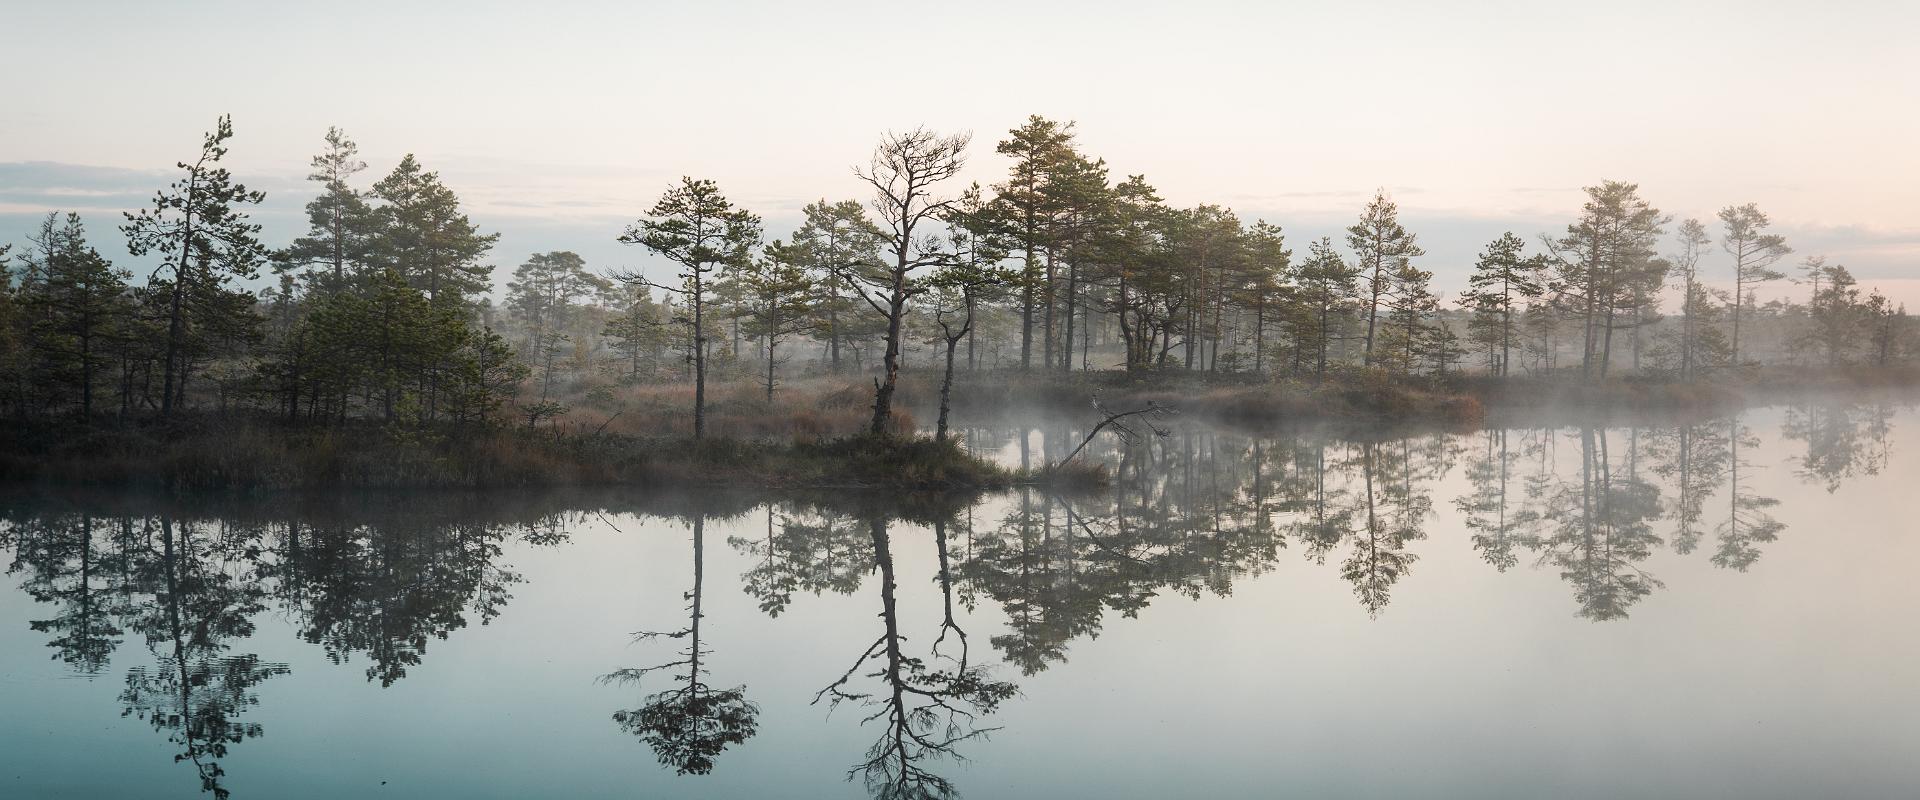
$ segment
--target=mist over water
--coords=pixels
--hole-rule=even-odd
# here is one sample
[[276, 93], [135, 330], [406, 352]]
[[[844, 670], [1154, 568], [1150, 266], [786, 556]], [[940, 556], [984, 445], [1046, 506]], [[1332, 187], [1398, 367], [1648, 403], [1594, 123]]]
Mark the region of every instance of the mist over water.
[[[1255, 435], [1176, 418], [1129, 440], [1101, 435], [1080, 455], [1108, 465], [1111, 485], [1083, 495], [1021, 489], [974, 498], [685, 494], [378, 494], [216, 501], [36, 493], [6, 498], [0, 536], [9, 568], [0, 601], [0, 680], [11, 703], [0, 733], [0, 783], [9, 797], [846, 797], [954, 793], [974, 798], [1239, 796], [1382, 797], [1897, 797], [1920, 785], [1920, 701], [1907, 676], [1920, 651], [1901, 616], [1920, 600], [1907, 567], [1920, 557], [1906, 510], [1920, 463], [1907, 443], [1920, 419], [1912, 405], [1876, 401], [1770, 408], [1676, 422], [1357, 437], [1311, 432]], [[1037, 419], [1019, 427], [962, 430], [969, 448], [1010, 465], [1052, 463], [1081, 443], [1086, 425]]]

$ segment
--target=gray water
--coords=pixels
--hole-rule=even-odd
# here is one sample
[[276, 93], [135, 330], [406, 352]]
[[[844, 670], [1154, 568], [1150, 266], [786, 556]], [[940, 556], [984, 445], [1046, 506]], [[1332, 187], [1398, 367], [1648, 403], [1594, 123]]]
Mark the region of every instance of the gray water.
[[[217, 502], [121, 495], [17, 493], [0, 500], [0, 544], [9, 566], [0, 599], [0, 796], [188, 798], [854, 797], [948, 790], [969, 797], [1912, 797], [1920, 794], [1920, 647], [1913, 632], [1915, 536], [1916, 411], [1869, 403], [1756, 410], [1731, 419], [1357, 439], [1308, 432], [1256, 436], [1170, 420], [1126, 443], [1104, 434], [1085, 454], [1114, 469], [1111, 487], [1071, 497], [1024, 489], [975, 499], [859, 495], [391, 494]], [[1085, 435], [1067, 424], [967, 433], [970, 447], [1009, 462], [1057, 460]]]

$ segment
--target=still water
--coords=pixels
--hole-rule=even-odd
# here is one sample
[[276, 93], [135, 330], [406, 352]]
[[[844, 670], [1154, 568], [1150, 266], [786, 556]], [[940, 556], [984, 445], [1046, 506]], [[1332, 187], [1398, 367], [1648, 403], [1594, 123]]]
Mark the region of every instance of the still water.
[[[1084, 496], [1015, 491], [976, 499], [876, 497], [382, 494], [210, 504], [152, 497], [22, 494], [0, 501], [0, 548], [9, 567], [0, 595], [0, 797], [477, 798], [572, 797], [813, 798], [962, 795], [975, 798], [1366, 797], [1920, 797], [1920, 646], [1913, 631], [1920, 526], [1914, 522], [1920, 416], [1909, 406], [1865, 403], [1754, 410], [1736, 418], [1362, 439], [1307, 433], [1256, 436], [1183, 422], [1088, 449], [1115, 469], [1111, 487]], [[1085, 433], [969, 430], [969, 446], [1010, 461], [1058, 458]]]

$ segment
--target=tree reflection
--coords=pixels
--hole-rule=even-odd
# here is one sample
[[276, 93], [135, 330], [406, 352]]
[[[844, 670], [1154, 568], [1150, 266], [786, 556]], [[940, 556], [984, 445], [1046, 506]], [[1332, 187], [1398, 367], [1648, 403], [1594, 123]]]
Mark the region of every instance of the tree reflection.
[[704, 680], [708, 672], [702, 661], [713, 652], [701, 640], [705, 515], [696, 513], [692, 518], [693, 572], [692, 588], [682, 596], [688, 601], [688, 626], [669, 632], [646, 631], [635, 634], [636, 642], [664, 639], [684, 640], [687, 644], [675, 660], [649, 667], [619, 669], [601, 679], [604, 683], [639, 684], [648, 673], [672, 672], [674, 688], [647, 695], [639, 709], [615, 711], [613, 718], [623, 730], [642, 739], [651, 747], [662, 765], [673, 767], [680, 774], [707, 774], [713, 770], [716, 758], [730, 745], [740, 744], [757, 732], [758, 707], [745, 698], [745, 685], [714, 690]]
[[1652, 471], [1671, 483], [1674, 492], [1673, 511], [1674, 522], [1673, 549], [1682, 556], [1693, 552], [1702, 536], [1707, 499], [1715, 493], [1727, 472], [1732, 453], [1725, 426], [1717, 423], [1687, 423], [1653, 434], [1653, 449], [1658, 462]]
[[[614, 671], [606, 681], [647, 685], [612, 718], [680, 774], [708, 773], [722, 753], [756, 735], [759, 710], [742, 687], [708, 686], [713, 650], [704, 612], [705, 535], [714, 518], [755, 513], [727, 542], [739, 557], [742, 588], [772, 618], [815, 595], [851, 595], [878, 573], [880, 631], [846, 671], [817, 694], [815, 702], [857, 704], [881, 735], [851, 772], [881, 797], [950, 797], [955, 787], [932, 771], [966, 743], [993, 730], [986, 721], [1016, 690], [993, 671], [1035, 675], [1067, 661], [1077, 645], [1166, 598], [1226, 597], [1249, 577], [1275, 570], [1291, 546], [1320, 577], [1334, 572], [1370, 618], [1421, 588], [1407, 576], [1441, 561], [1438, 544], [1505, 574], [1525, 565], [1558, 574], [1579, 619], [1622, 620], [1663, 585], [1648, 566], [1659, 548], [1733, 570], [1749, 569], [1785, 530], [1755, 471], [1779, 456], [1758, 454], [1759, 437], [1736, 417], [1651, 428], [1587, 426], [1355, 438], [1318, 431], [1249, 434], [1184, 425], [1171, 436], [1096, 444], [1112, 468], [1109, 485], [1086, 494], [1055, 494], [1029, 486], [995, 496], [937, 500], [748, 496], [729, 510], [644, 507], [641, 512], [687, 520], [693, 544], [685, 626], [637, 635], [666, 663]], [[288, 670], [239, 650], [269, 605], [336, 664], [366, 656], [365, 678], [387, 687], [419, 670], [432, 643], [503, 614], [521, 578], [502, 555], [515, 538], [537, 546], [564, 543], [579, 513], [498, 513], [410, 497], [363, 512], [236, 514], [183, 522], [175, 513], [9, 512], [3, 535], [14, 553], [8, 570], [38, 605], [31, 623], [56, 658], [84, 676], [106, 673], [123, 638], [145, 641], [152, 661], [127, 670], [121, 706], [164, 732], [209, 791], [225, 797], [222, 763], [231, 747], [262, 732], [247, 720], [260, 683]], [[1782, 436], [1806, 446], [1790, 462], [1799, 478], [1827, 488], [1886, 469], [1892, 420], [1888, 406], [1810, 406], [1788, 410]], [[940, 608], [903, 620], [897, 592], [900, 520], [923, 521], [932, 533]], [[1077, 438], [1062, 432], [1018, 437], [1020, 451], [1045, 462]], [[1460, 489], [1435, 529], [1435, 498], [1457, 457], [1465, 459]], [[978, 604], [996, 614], [989, 625], [970, 615]]]
[[31, 630], [53, 634], [47, 645], [55, 650], [54, 656], [84, 675], [94, 675], [103, 671], [124, 632], [115, 619], [125, 614], [126, 589], [123, 571], [127, 563], [124, 549], [102, 551], [95, 532], [101, 527], [90, 513], [49, 515], [14, 527], [15, 557], [9, 571], [23, 573], [22, 587], [36, 602], [52, 604], [56, 612], [50, 619], [30, 621]]
[[1788, 439], [1804, 441], [1807, 445], [1804, 454], [1795, 459], [1796, 474], [1806, 481], [1823, 485], [1829, 493], [1835, 492], [1843, 482], [1864, 475], [1877, 475], [1886, 466], [1891, 450], [1889, 443], [1892, 426], [1893, 408], [1886, 403], [1864, 404], [1827, 403], [1790, 407], [1781, 433]]
[[[123, 714], [147, 721], [179, 748], [175, 760], [193, 763], [204, 791], [226, 798], [224, 760], [231, 747], [263, 732], [242, 715], [260, 702], [254, 687], [289, 668], [234, 649], [256, 633], [255, 619], [275, 602], [306, 641], [322, 645], [335, 663], [358, 651], [373, 657], [367, 676], [388, 686], [420, 662], [428, 638], [445, 638], [474, 614], [484, 622], [499, 613], [517, 576], [499, 564], [500, 544], [518, 528], [495, 510], [404, 499], [400, 506], [357, 502], [349, 514], [326, 508], [306, 509], [285, 521], [240, 512], [213, 519], [188, 519], [174, 513], [175, 500], [117, 496], [106, 500], [88, 498], [80, 507], [107, 509], [107, 514], [67, 512], [64, 499], [9, 500], [0, 537], [14, 549], [9, 568], [32, 598], [54, 610], [49, 619], [31, 621], [32, 629], [47, 633], [56, 657], [84, 676], [103, 672], [126, 633], [142, 638], [153, 661], [128, 668], [119, 698]], [[527, 526], [528, 538], [564, 539], [551, 517], [540, 514], [541, 524]]]
[[[323, 647], [330, 661], [343, 664], [356, 652], [368, 656], [367, 679], [388, 687], [421, 664], [431, 640], [443, 640], [474, 618], [483, 626], [498, 616], [510, 598], [508, 587], [520, 581], [519, 575], [501, 566], [502, 542], [511, 534], [509, 527], [481, 522], [439, 522], [409, 514], [388, 517], [377, 524], [287, 522], [279, 545], [278, 594], [300, 621], [300, 637]], [[552, 541], [552, 534], [532, 529], [535, 534]]]
[[1717, 548], [1711, 560], [1714, 565], [1744, 571], [1759, 558], [1761, 544], [1774, 541], [1786, 526], [1772, 517], [1769, 510], [1779, 504], [1777, 499], [1752, 493], [1743, 475], [1743, 467], [1750, 473], [1752, 466], [1740, 456], [1740, 448], [1757, 446], [1759, 440], [1735, 417], [1727, 421], [1729, 450], [1727, 477], [1728, 497], [1728, 514], [1716, 530]]
[[[985, 668], [970, 663], [966, 635], [952, 619], [952, 573], [943, 567], [948, 556], [944, 524], [936, 530], [943, 566], [938, 574], [946, 604], [940, 631], [928, 660], [905, 654], [896, 595], [896, 570], [885, 515], [873, 515], [867, 522], [873, 546], [874, 564], [880, 575], [882, 633], [837, 680], [817, 692], [813, 702], [827, 701], [831, 709], [846, 701], [874, 709], [861, 723], [882, 721], [882, 731], [862, 762], [849, 770], [848, 778], [860, 777], [871, 794], [881, 799], [946, 798], [958, 796], [953, 782], [929, 770], [931, 762], [960, 757], [956, 747], [969, 740], [984, 737], [996, 728], [980, 728], [976, 722], [1018, 691], [1012, 683], [992, 680]], [[938, 648], [949, 632], [954, 634], [959, 645], [943, 656]], [[855, 678], [873, 679], [878, 688], [870, 690], [855, 688]]]
[[871, 569], [871, 539], [858, 521], [824, 512], [795, 510], [778, 515], [774, 503], [765, 508], [766, 534], [760, 539], [729, 537], [729, 543], [736, 551], [752, 555], [757, 561], [742, 577], [744, 590], [759, 601], [761, 610], [776, 617], [791, 604], [793, 592], [849, 594], [857, 590], [865, 573]]
[[1464, 474], [1473, 488], [1470, 493], [1456, 499], [1455, 505], [1471, 535], [1472, 544], [1486, 562], [1502, 573], [1519, 562], [1514, 548], [1519, 543], [1509, 516], [1510, 476], [1515, 459], [1508, 446], [1509, 431], [1505, 429], [1488, 429], [1482, 433], [1484, 452], [1469, 462]]
[[144, 719], [182, 749], [173, 759], [193, 763], [203, 790], [223, 799], [231, 793], [220, 784], [225, 772], [219, 763], [231, 746], [263, 734], [260, 724], [240, 721], [240, 714], [259, 702], [252, 689], [267, 679], [290, 672], [286, 665], [262, 662], [255, 654], [228, 654], [231, 640], [245, 639], [254, 632], [250, 616], [264, 608], [265, 591], [245, 574], [253, 549], [250, 541], [194, 536], [194, 526], [161, 517], [158, 553], [152, 551], [151, 525], [141, 549], [148, 556], [134, 566], [136, 587], [146, 598], [130, 605], [130, 627], [144, 636], [156, 663], [152, 668], [137, 666], [128, 671], [122, 696], [123, 714]]
[[1419, 557], [1407, 550], [1407, 542], [1425, 537], [1419, 526], [1431, 510], [1431, 498], [1416, 481], [1414, 462], [1409, 443], [1404, 439], [1391, 447], [1368, 442], [1360, 444], [1361, 504], [1354, 515], [1362, 525], [1351, 537], [1352, 549], [1341, 565], [1341, 576], [1351, 583], [1355, 594], [1370, 615], [1376, 615], [1388, 605], [1391, 588], [1404, 576]]
[[1292, 499], [1281, 504], [1281, 509], [1296, 512], [1291, 534], [1303, 544], [1305, 555], [1315, 563], [1324, 563], [1326, 555], [1351, 533], [1354, 510], [1345, 503], [1346, 490], [1329, 478], [1335, 474], [1327, 462], [1328, 443], [1321, 441], [1307, 447], [1302, 447], [1297, 452], [1310, 460], [1295, 460], [1296, 480], [1282, 484], [1283, 489], [1292, 489]]
[[1537, 506], [1526, 512], [1529, 519], [1544, 522], [1545, 535], [1532, 544], [1540, 551], [1539, 562], [1559, 568], [1561, 577], [1574, 586], [1579, 616], [1597, 621], [1624, 618], [1632, 606], [1663, 584], [1639, 566], [1661, 542], [1651, 527], [1660, 514], [1659, 489], [1630, 470], [1616, 475], [1606, 432], [1589, 427], [1580, 429], [1580, 465], [1577, 480], [1552, 480]]

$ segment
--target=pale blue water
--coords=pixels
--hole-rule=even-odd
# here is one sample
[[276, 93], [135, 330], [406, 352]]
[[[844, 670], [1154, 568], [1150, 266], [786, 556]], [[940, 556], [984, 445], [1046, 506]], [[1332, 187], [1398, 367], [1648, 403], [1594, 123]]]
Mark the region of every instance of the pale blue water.
[[[1858, 405], [1759, 411], [1690, 425], [1488, 432], [1358, 442], [1297, 435], [1255, 437], [1183, 423], [1123, 454], [1104, 441], [1093, 454], [1121, 467], [1113, 487], [1081, 498], [1015, 491], [961, 503], [877, 498], [637, 497], [632, 493], [493, 496], [395, 494], [221, 502], [17, 492], [4, 502], [5, 587], [0, 587], [0, 797], [181, 798], [859, 797], [878, 793], [902, 772], [899, 751], [847, 779], [891, 733], [893, 677], [901, 678], [903, 709], [944, 704], [976, 713], [905, 738], [908, 787], [980, 798], [1248, 796], [1353, 797], [1920, 797], [1920, 646], [1913, 631], [1918, 417], [1910, 408]], [[636, 631], [685, 632], [694, 595], [698, 518], [702, 730], [668, 714], [665, 741], [650, 743], [613, 719], [685, 686], [685, 664], [610, 683], [607, 674], [678, 661], [694, 637], [634, 639]], [[1017, 462], [1019, 447], [1007, 432], [970, 431], [973, 446]], [[1028, 458], [1058, 458], [1080, 435], [1034, 432]], [[657, 752], [678, 741], [719, 748], [663, 766]], [[813, 698], [847, 674], [840, 707]], [[889, 615], [882, 561], [896, 577]], [[968, 673], [955, 676], [963, 632]]]

